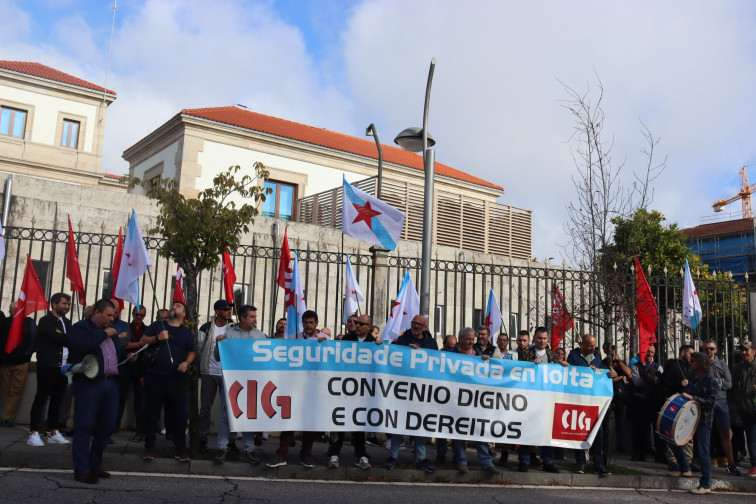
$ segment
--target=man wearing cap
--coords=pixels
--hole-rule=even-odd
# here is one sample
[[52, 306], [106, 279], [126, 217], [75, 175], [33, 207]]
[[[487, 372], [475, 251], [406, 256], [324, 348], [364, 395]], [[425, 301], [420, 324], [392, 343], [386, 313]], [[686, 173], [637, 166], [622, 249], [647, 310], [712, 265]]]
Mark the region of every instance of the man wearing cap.
[[206, 451], [208, 442], [207, 440], [210, 428], [212, 407], [217, 392], [222, 399], [223, 389], [223, 376], [220, 362], [216, 357], [215, 348], [219, 340], [224, 338], [228, 330], [232, 326], [231, 322], [233, 304], [221, 298], [214, 303], [215, 319], [204, 324], [200, 328], [198, 334], [198, 352], [200, 356], [200, 371], [201, 377], [200, 392], [199, 436], [201, 449]]

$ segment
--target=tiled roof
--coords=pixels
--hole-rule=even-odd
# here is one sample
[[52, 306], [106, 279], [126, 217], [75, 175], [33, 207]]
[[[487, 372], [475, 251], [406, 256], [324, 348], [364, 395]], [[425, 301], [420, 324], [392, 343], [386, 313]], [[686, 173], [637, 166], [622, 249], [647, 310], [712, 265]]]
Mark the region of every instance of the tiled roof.
[[[182, 115], [192, 116], [294, 140], [374, 159], [379, 158], [374, 141], [356, 137], [261, 114], [231, 106], [225, 107], [190, 109], [181, 110]], [[423, 157], [389, 145], [382, 145], [384, 161], [423, 171]], [[438, 162], [435, 168], [436, 174], [503, 191], [502, 187]]]
[[712, 236], [732, 234], [754, 230], [754, 223], [752, 218], [734, 220], [701, 225], [680, 230], [690, 239]]
[[[10, 61], [6, 61], [0, 60], [0, 68], [59, 82], [98, 91], [105, 91], [105, 88], [39, 63], [32, 62]], [[116, 91], [106, 90], [109, 94], [116, 95]]]

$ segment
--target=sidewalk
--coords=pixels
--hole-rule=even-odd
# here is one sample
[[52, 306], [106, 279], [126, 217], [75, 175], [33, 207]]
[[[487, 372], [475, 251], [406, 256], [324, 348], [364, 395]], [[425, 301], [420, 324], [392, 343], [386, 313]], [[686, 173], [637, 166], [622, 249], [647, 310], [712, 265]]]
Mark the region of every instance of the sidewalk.
[[[672, 478], [666, 476], [666, 465], [652, 462], [631, 462], [628, 455], [619, 455], [610, 460], [611, 476], [600, 478], [591, 472], [590, 463], [585, 474], [574, 474], [574, 458], [568, 449], [566, 459], [554, 461], [562, 472], [552, 475], [532, 466], [528, 473], [517, 472], [517, 453], [509, 452], [509, 468], [503, 468], [500, 475], [489, 475], [480, 470], [474, 449], [468, 449], [467, 455], [470, 470], [468, 474], [460, 474], [451, 463], [438, 467], [435, 473], [427, 474], [414, 468], [414, 459], [411, 448], [400, 452], [398, 466], [392, 470], [382, 469], [389, 452], [383, 447], [367, 446], [374, 468], [367, 471], [354, 467], [354, 455], [350, 444], [345, 442], [338, 469], [328, 469], [327, 444], [315, 442], [312, 452], [317, 466], [309, 470], [299, 465], [299, 446], [290, 448], [288, 465], [273, 469], [265, 466], [264, 462], [273, 457], [278, 445], [278, 438], [272, 438], [255, 449], [263, 464], [254, 467], [230, 453], [225, 464], [217, 464], [214, 460], [214, 438], [210, 438], [211, 449], [186, 464], [173, 459], [174, 448], [163, 436], [158, 435], [155, 460], [148, 462], [142, 461], [143, 443], [130, 443], [133, 432], [125, 431], [113, 435], [113, 444], [106, 449], [104, 469], [110, 471], [235, 476], [254, 476], [268, 478], [340, 479], [353, 481], [464, 482], [499, 483], [503, 485], [543, 485], [657, 489], [690, 489], [698, 486], [698, 478]], [[31, 447], [26, 444], [27, 426], [16, 426], [11, 428], [0, 428], [0, 466], [69, 469], [73, 470], [70, 445], [58, 445], [48, 444], [44, 447]], [[756, 478], [727, 475], [723, 467], [713, 469], [713, 490], [756, 492]], [[435, 460], [435, 446], [428, 445], [428, 459]], [[236, 445], [243, 449], [242, 441], [238, 440]]]

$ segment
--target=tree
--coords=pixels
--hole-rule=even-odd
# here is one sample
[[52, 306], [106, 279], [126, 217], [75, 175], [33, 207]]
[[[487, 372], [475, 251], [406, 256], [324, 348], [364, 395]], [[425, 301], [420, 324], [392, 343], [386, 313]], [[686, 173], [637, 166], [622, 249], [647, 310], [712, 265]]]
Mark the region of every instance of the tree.
[[[243, 175], [239, 180], [234, 179], [241, 169], [238, 165], [230, 167], [213, 179], [213, 186], [200, 192], [197, 198], [187, 198], [180, 193], [176, 179], [164, 179], [145, 181], [135, 177], [128, 183], [131, 189], [137, 186], [144, 188], [148, 197], [158, 202], [160, 210], [155, 227], [148, 230], [148, 234], [161, 236], [164, 240], [157, 252], [160, 256], [174, 260], [183, 270], [188, 321], [195, 321], [197, 317], [198, 302], [197, 279], [202, 271], [216, 267], [220, 261], [220, 256], [227, 246], [232, 252], [239, 245], [241, 234], [249, 231], [249, 225], [259, 212], [259, 205], [272, 190], [257, 184], [261, 180], [267, 180], [269, 173], [261, 163], [256, 162], [253, 167], [256, 176]], [[192, 450], [196, 452], [198, 445], [197, 428], [198, 412], [197, 373], [191, 373], [190, 386], [190, 441]], [[255, 204], [244, 203], [237, 207], [234, 196], [244, 199], [251, 199]], [[191, 327], [197, 345], [197, 327], [192, 322]]]
[[564, 84], [567, 98], [561, 101], [563, 107], [571, 113], [574, 119], [574, 129], [570, 140], [573, 145], [571, 150], [576, 170], [573, 180], [575, 199], [567, 205], [567, 221], [564, 228], [569, 240], [562, 247], [567, 260], [585, 272], [584, 278], [589, 288], [588, 296], [574, 312], [574, 317], [607, 330], [623, 315], [616, 312], [624, 306], [625, 276], [601, 261], [614, 243], [615, 218], [632, 218], [638, 209], [646, 208], [653, 200], [652, 181], [660, 175], [666, 165], [666, 159], [659, 163], [655, 158], [655, 151], [659, 141], [641, 120], [641, 130], [645, 145], [641, 150], [645, 160], [641, 167], [632, 171], [632, 183], [627, 181], [625, 161], [615, 163], [612, 158], [613, 138], [609, 139], [604, 135], [605, 114], [603, 108], [604, 90], [599, 78], [595, 95], [589, 89], [583, 94]]
[[658, 211], [640, 208], [630, 217], [616, 217], [612, 219], [614, 230], [613, 243], [606, 248], [600, 256], [601, 269], [613, 269], [616, 263], [623, 273], [628, 273], [633, 261], [633, 256], [637, 255], [647, 274], [666, 274], [673, 275], [686, 265], [684, 260], [688, 259], [692, 271], [707, 271], [708, 267], [687, 247], [685, 234], [673, 223], [668, 226], [664, 226], [665, 216]]

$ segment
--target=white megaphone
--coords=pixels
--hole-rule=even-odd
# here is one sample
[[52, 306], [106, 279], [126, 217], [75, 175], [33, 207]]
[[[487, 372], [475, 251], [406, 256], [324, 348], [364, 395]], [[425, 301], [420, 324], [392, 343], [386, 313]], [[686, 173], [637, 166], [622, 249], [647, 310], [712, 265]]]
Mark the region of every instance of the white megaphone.
[[85, 356], [81, 362], [73, 365], [68, 372], [69, 381], [71, 381], [74, 374], [81, 374], [91, 379], [96, 377], [99, 371], [99, 365], [97, 359], [94, 355], [90, 354]]

